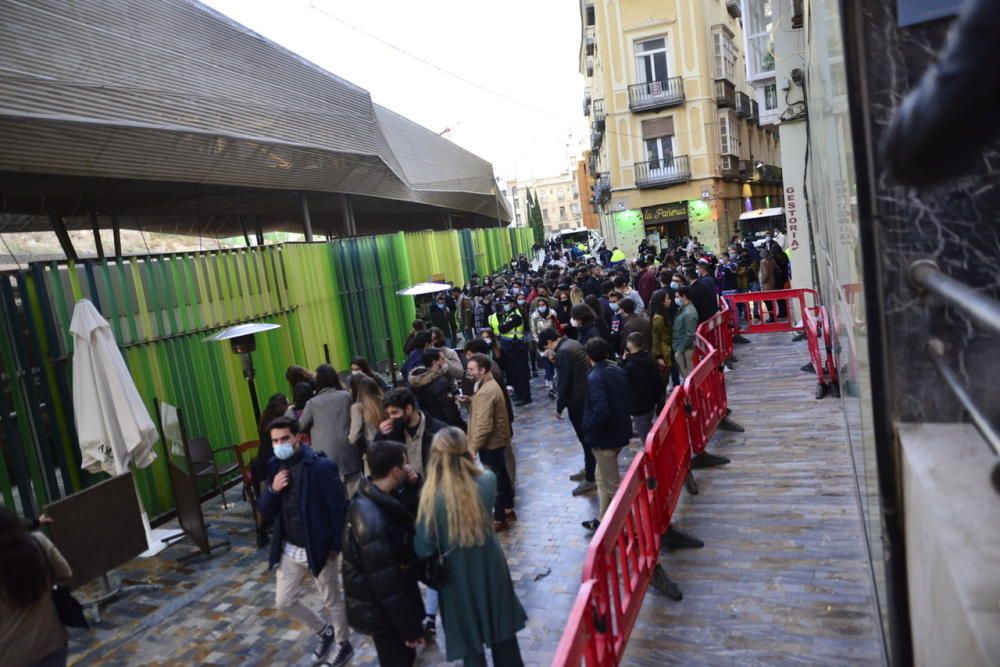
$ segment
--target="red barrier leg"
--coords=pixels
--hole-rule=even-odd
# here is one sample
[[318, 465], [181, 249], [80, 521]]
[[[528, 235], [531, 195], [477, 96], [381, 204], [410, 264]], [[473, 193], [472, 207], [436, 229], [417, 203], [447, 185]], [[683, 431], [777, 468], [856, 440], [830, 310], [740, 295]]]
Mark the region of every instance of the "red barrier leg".
[[662, 538], [661, 547], [670, 549], [691, 548], [704, 548], [704, 542], [697, 538], [681, 531], [671, 525], [663, 535]]
[[651, 585], [658, 591], [662, 593], [670, 599], [675, 601], [679, 601], [683, 599], [683, 594], [677, 585], [668, 575], [660, 563], [657, 563], [652, 576]]
[[693, 457], [691, 461], [691, 469], [702, 469], [724, 465], [730, 463], [730, 459], [723, 456], [715, 455], [705, 451]]

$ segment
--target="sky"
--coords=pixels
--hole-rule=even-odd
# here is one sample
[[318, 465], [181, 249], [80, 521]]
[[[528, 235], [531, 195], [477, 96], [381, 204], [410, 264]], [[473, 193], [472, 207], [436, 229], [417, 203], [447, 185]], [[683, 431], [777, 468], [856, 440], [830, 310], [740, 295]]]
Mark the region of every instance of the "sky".
[[493, 163], [497, 177], [526, 179], [554, 175], [568, 171], [571, 155], [579, 159], [588, 130], [582, 111], [584, 81], [578, 70], [580, 23], [578, 4], [573, 0], [507, 0], [500, 2], [470, 0], [205, 0], [209, 6], [342, 78], [367, 89], [376, 102], [438, 133], [450, 128], [449, 140]]

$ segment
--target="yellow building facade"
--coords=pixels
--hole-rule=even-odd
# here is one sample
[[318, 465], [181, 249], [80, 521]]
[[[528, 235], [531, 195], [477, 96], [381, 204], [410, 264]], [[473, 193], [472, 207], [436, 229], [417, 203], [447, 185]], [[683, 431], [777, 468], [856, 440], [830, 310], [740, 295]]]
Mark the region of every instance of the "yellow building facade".
[[759, 108], [746, 81], [739, 1], [730, 0], [581, 0], [580, 69], [586, 79], [584, 111], [591, 121], [591, 151], [587, 166], [594, 178], [592, 201], [600, 213], [601, 228], [610, 246], [619, 244], [628, 255], [642, 237], [657, 242], [692, 234], [714, 252], [725, 248], [731, 236], [741, 232], [739, 216], [747, 210], [782, 207], [780, 157], [776, 126], [761, 126]]

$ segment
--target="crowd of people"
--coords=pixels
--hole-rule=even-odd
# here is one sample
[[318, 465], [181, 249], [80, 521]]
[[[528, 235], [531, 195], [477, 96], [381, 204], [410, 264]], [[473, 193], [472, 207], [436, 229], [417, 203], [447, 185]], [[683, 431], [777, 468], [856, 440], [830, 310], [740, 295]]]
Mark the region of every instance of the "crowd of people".
[[[497, 666], [522, 665], [516, 634], [527, 622], [497, 536], [517, 521], [516, 461], [513, 448], [515, 408], [534, 403], [530, 379], [542, 373], [553, 420], [568, 418], [581, 449], [581, 468], [570, 476], [572, 496], [597, 493], [599, 511], [581, 522], [585, 530], [596, 531], [620, 483], [619, 454], [628, 445], [645, 439], [670, 391], [692, 371], [695, 329], [719, 310], [719, 298], [727, 293], [780, 288], [788, 278], [788, 262], [778, 243], [769, 239], [762, 250], [737, 238], [717, 257], [689, 238], [659, 249], [643, 243], [634, 261], [616, 259], [621, 251], [587, 254], [574, 247], [546, 246], [533, 262], [518, 256], [504, 270], [437, 294], [426, 316], [415, 321], [405, 344], [401, 374], [379, 375], [364, 358], [354, 358], [344, 377], [327, 363], [314, 370], [292, 365], [286, 372], [290, 395], [272, 395], [259, 421], [260, 447], [253, 466], [261, 548], [270, 543], [268, 563], [276, 572], [276, 607], [317, 632], [316, 664], [345, 665], [354, 653], [349, 631], [371, 634], [381, 665], [413, 665], [418, 646], [437, 640], [437, 616], [441, 614], [447, 659], [485, 666], [487, 648]], [[0, 608], [18, 607], [24, 620], [50, 610], [38, 599], [37, 580], [13, 582], [5, 563]], [[69, 572], [44, 539], [21, 528], [0, 539], [21, 543], [35, 539], [50, 565], [40, 577], [51, 583]], [[303, 603], [302, 585], [311, 575], [324, 605], [322, 616]], [[60, 634], [54, 630], [38, 640], [33, 662], [55, 650], [57, 662]], [[761, 304], [762, 312], [740, 312], [741, 317], [788, 317], [781, 305]], [[0, 623], [0, 636], [18, 629]], [[9, 517], [0, 514], [0, 529], [6, 530]]]

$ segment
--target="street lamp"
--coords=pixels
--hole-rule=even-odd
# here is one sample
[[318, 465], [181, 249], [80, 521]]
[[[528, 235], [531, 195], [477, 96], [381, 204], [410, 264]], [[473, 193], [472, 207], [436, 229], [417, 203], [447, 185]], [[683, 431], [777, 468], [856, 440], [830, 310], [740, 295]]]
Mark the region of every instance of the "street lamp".
[[251, 354], [256, 348], [255, 334], [280, 328], [279, 324], [263, 323], [248, 323], [231, 327], [205, 339], [203, 342], [229, 341], [233, 352], [239, 355], [242, 362], [244, 376], [247, 382], [256, 422], [260, 422], [261, 412], [254, 382], [255, 374], [252, 361]]

